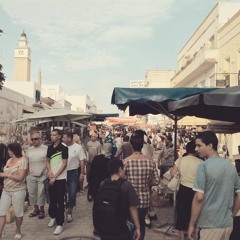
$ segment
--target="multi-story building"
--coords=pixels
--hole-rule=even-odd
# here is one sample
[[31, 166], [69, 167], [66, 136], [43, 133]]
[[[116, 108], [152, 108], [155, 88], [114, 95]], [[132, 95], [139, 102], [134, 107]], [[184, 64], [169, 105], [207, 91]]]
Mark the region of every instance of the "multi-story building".
[[146, 71], [145, 80], [146, 84], [148, 88], [169, 88], [170, 86], [170, 79], [175, 75], [176, 71], [174, 70], [148, 70]]
[[41, 100], [45, 103], [49, 105], [50, 104], [52, 108], [60, 108], [71, 109], [72, 105], [70, 102], [65, 99], [65, 94], [63, 88], [60, 84], [47, 84], [43, 83], [41, 86], [42, 97]]
[[91, 97], [86, 94], [82, 95], [67, 95], [65, 96], [66, 100], [70, 102], [72, 105], [72, 110], [80, 112], [93, 113], [97, 113], [97, 107], [94, 101]]
[[216, 85], [220, 87], [225, 86], [233, 86], [240, 85], [240, 11], [238, 11], [226, 24], [219, 29], [218, 34], [218, 48], [219, 48], [218, 52], [217, 71], [216, 76], [217, 83]]
[[217, 79], [218, 46], [218, 31], [222, 26], [228, 22], [230, 18], [240, 10], [240, 2], [225, 2], [223, 3], [217, 3], [209, 14], [187, 42], [180, 51], [178, 55], [178, 68], [175, 76], [171, 80], [171, 87], [194, 87], [217, 86]]
[[[171, 87], [226, 87], [239, 85], [240, 76], [239, 72], [240, 68], [240, 2], [225, 2], [216, 4], [209, 14], [180, 51], [178, 55], [178, 69], [175, 76], [171, 80]], [[227, 144], [231, 155], [238, 154], [237, 146], [239, 145], [240, 138], [239, 134], [234, 134], [226, 140], [223, 136], [219, 136], [220, 144]]]

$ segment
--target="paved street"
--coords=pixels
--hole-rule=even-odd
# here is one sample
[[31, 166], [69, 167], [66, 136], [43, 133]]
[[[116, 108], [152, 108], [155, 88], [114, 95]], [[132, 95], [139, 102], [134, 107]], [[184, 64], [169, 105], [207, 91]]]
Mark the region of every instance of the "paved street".
[[[74, 210], [74, 218], [73, 222], [69, 223], [65, 223], [63, 233], [59, 236], [53, 236], [53, 228], [48, 228], [47, 226], [49, 219], [48, 215], [45, 219], [41, 220], [37, 218], [29, 218], [28, 215], [32, 210], [30, 206], [25, 214], [24, 219], [22, 230], [23, 238], [25, 240], [46, 240], [69, 239], [88, 239], [79, 237], [87, 236], [97, 240], [100, 239], [92, 235], [93, 225], [92, 227], [91, 211], [92, 203], [89, 203], [86, 199], [86, 195], [82, 196], [78, 194], [77, 201], [77, 206]], [[145, 240], [172, 240], [177, 239], [176, 237], [166, 236], [163, 234], [154, 230], [156, 227], [163, 224], [172, 222], [173, 213], [171, 208], [166, 207], [157, 209], [158, 215], [159, 220], [155, 222], [152, 229], [147, 229]], [[7, 240], [14, 239], [15, 231], [15, 222], [10, 224], [6, 224], [4, 231], [3, 238]], [[79, 238], [74, 238], [74, 236], [78, 236]], [[46, 211], [47, 214], [47, 208]]]
[[[47, 208], [48, 206], [47, 204], [45, 211], [46, 215], [45, 219], [40, 220], [37, 218], [29, 218], [28, 216], [32, 209], [30, 205], [27, 211], [24, 216], [24, 219], [22, 228], [23, 240], [59, 240], [68, 239], [72, 240], [83, 239], [85, 238], [79, 238], [84, 236], [89, 237], [84, 239], [91, 239], [100, 240], [92, 234], [93, 229], [91, 213], [92, 207], [92, 203], [87, 201], [86, 195], [87, 191], [85, 188], [85, 195], [80, 195], [78, 192], [77, 201], [77, 205], [75, 209], [74, 207], [74, 212], [73, 216], [74, 220], [70, 223], [65, 223], [63, 233], [59, 236], [53, 235], [54, 228], [48, 228], [47, 223], [48, 225], [49, 220]], [[168, 235], [161, 232], [163, 231], [155, 230], [160, 226], [164, 224], [173, 222], [173, 216], [174, 216], [172, 207], [165, 207], [163, 208], [155, 208], [156, 213], [157, 211], [158, 220], [153, 222], [153, 225], [151, 229], [146, 228], [146, 240], [172, 240], [179, 239], [173, 235]], [[14, 239], [15, 231], [15, 221], [12, 223], [6, 224], [3, 235], [3, 239], [9, 240]], [[157, 161], [158, 152], [154, 152], [154, 160]], [[168, 226], [163, 230], [168, 229]]]

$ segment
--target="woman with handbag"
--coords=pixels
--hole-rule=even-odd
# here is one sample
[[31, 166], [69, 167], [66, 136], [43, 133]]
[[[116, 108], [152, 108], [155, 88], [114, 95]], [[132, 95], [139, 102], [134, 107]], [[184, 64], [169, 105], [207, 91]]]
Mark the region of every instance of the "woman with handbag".
[[198, 166], [202, 160], [196, 157], [195, 147], [195, 141], [190, 141], [186, 146], [186, 156], [177, 159], [173, 167], [170, 172], [173, 177], [179, 172], [180, 178], [180, 184], [179, 189], [177, 193], [176, 200], [176, 229], [179, 230], [179, 240], [185, 240], [185, 234], [188, 229], [188, 227], [191, 215], [191, 211], [192, 201], [195, 193], [192, 189], [195, 178], [196, 172]]
[[3, 172], [0, 173], [0, 177], [4, 179], [4, 186], [0, 202], [0, 239], [2, 239], [2, 234], [6, 221], [6, 216], [8, 211], [11, 204], [13, 205], [14, 211], [16, 218], [16, 233], [14, 239], [22, 239], [21, 228], [23, 220], [24, 208], [24, 203], [26, 195], [26, 186], [25, 179], [26, 181], [27, 163], [24, 157], [23, 158], [21, 145], [17, 143], [11, 143], [7, 146], [8, 152], [10, 158], [3, 169]]

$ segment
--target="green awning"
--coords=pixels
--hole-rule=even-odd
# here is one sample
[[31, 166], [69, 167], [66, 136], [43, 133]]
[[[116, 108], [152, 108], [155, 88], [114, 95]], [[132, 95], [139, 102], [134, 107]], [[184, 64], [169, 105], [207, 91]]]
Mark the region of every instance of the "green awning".
[[172, 114], [180, 116], [193, 116], [210, 119], [223, 121], [236, 122], [240, 122], [240, 86], [233, 87], [225, 88], [215, 90], [210, 92], [205, 92], [174, 102], [169, 102], [169, 110]]
[[141, 115], [152, 114], [164, 114], [173, 119], [176, 117], [168, 111], [168, 105], [169, 102], [178, 100], [195, 95], [201, 93], [214, 90], [217, 88], [114, 88], [112, 96], [112, 100], [111, 103], [117, 105], [120, 110], [126, 110], [127, 107], [129, 107], [129, 112], [132, 116], [137, 114]]

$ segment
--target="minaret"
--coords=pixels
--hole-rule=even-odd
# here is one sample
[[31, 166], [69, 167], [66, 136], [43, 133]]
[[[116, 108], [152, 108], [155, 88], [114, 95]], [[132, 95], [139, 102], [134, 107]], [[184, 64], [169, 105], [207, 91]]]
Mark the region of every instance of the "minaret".
[[31, 50], [29, 46], [28, 47], [27, 35], [23, 32], [20, 37], [19, 42], [16, 48], [15, 47], [14, 58], [14, 80], [17, 81], [30, 81], [31, 67]]
[[41, 68], [39, 68], [38, 75], [38, 83], [41, 88], [42, 82], [42, 77]]

